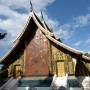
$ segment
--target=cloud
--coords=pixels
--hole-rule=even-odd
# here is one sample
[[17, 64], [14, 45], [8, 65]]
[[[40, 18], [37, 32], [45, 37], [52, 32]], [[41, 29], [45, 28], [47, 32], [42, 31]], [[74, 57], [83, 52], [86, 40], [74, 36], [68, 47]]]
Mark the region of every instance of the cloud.
[[86, 44], [90, 44], [90, 39], [89, 37], [86, 41]]
[[[7, 51], [10, 46], [15, 39], [22, 31], [24, 27], [26, 22], [27, 22], [28, 16], [28, 12], [30, 11], [30, 7], [29, 0], [0, 0], [0, 30], [6, 30], [4, 31], [8, 33], [6, 37], [5, 39], [4, 37], [4, 39], [0, 41], [0, 49], [1, 51], [3, 47], [3, 51], [2, 53]], [[35, 13], [36, 11], [38, 15], [39, 14], [40, 17], [40, 11], [43, 10], [44, 10], [45, 21], [46, 19], [50, 25], [51, 23], [53, 27], [54, 26], [55, 26], [57, 22], [48, 17], [48, 14], [46, 10], [46, 7], [54, 2], [56, 0], [32, 0], [32, 2], [34, 7]]]
[[[29, 0], [0, 0], [0, 3], [3, 5], [10, 7], [11, 9], [24, 8], [28, 9], [29, 11], [30, 3], [29, 1], [31, 1]], [[31, 0], [32, 1], [35, 11], [36, 10], [40, 11], [42, 9], [46, 9], [47, 6], [55, 1], [56, 0]]]
[[[56, 31], [56, 35], [62, 38], [67, 41], [68, 40], [73, 36], [77, 29], [78, 30], [82, 30], [78, 28], [84, 27], [88, 25], [90, 25], [90, 13], [88, 13], [85, 15], [74, 17], [73, 17], [71, 22], [65, 23], [57, 28], [59, 30]], [[77, 46], [80, 42], [77, 42], [79, 43], [76, 43]]]
[[64, 41], [66, 41], [71, 38], [72, 34], [73, 36], [73, 31], [66, 29], [59, 28], [59, 30], [55, 32], [56, 36], [59, 38], [64, 39]]
[[[27, 22], [28, 17], [28, 13], [30, 10], [29, 0], [0, 0], [0, 16], [1, 14], [0, 21], [0, 29], [6, 30], [6, 31], [8, 34], [6, 38], [4, 40], [0, 41], [0, 43], [1, 47], [5, 48], [7, 47], [7, 43], [8, 43], [8, 47], [22, 31], [26, 22]], [[84, 26], [88, 24], [89, 24], [90, 20], [90, 14], [89, 14], [82, 16], [74, 17], [72, 21], [73, 22], [66, 23], [60, 26], [60, 22], [58, 20], [52, 19], [49, 15], [47, 11], [47, 6], [48, 6], [56, 1], [57, 0], [32, 0], [32, 1], [34, 8], [35, 11], [38, 15], [40, 18], [40, 11], [43, 10], [44, 10], [43, 15], [44, 13], [45, 20], [53, 31], [54, 31], [55, 35], [59, 38], [59, 37], [62, 38], [67, 41], [68, 40], [72, 37], [75, 31], [78, 27]]]
[[[0, 0], [0, 15], [1, 15], [3, 16], [8, 18], [6, 20], [3, 20], [1, 17], [0, 22], [0, 28], [5, 30], [12, 35], [12, 40], [17, 36], [15, 35], [20, 34], [20, 32], [21, 32], [23, 27], [21, 26], [24, 26], [27, 20], [28, 14], [27, 13], [23, 13], [23, 14], [18, 12], [12, 9], [14, 9], [18, 8], [16, 9], [25, 8], [28, 10], [30, 5], [29, 4], [29, 0]], [[37, 11], [37, 12], [39, 15], [40, 17], [40, 10], [42, 9], [46, 9], [47, 6], [55, 1], [56, 0], [49, 0], [51, 1], [45, 0], [32, 0], [33, 5], [34, 7]], [[54, 22], [54, 20], [48, 18], [48, 15], [45, 10], [44, 13], [45, 18], [48, 22], [50, 24], [53, 26], [55, 26], [56, 22]], [[16, 33], [16, 34], [14, 33], [15, 31]], [[5, 3], [6, 2], [8, 3]]]
[[[13, 40], [16, 36], [16, 35], [20, 33], [22, 29], [22, 26], [25, 24], [27, 16], [26, 14], [20, 14], [12, 10], [8, 7], [1, 5], [0, 6], [0, 14], [4, 15], [5, 16], [9, 18], [5, 20], [0, 19], [0, 28], [6, 30], [8, 34], [11, 34], [12, 36], [13, 37], [9, 37]], [[4, 10], [5, 10], [5, 11], [4, 12]], [[10, 41], [11, 41], [11, 40], [10, 39]]]
[[80, 41], [78, 41], [74, 43], [74, 46], [80, 46], [82, 42]]
[[51, 29], [56, 30], [57, 27], [58, 29], [59, 25], [60, 22], [56, 21], [58, 20], [53, 19], [49, 16], [48, 12], [46, 12], [44, 11], [43, 13], [45, 21]]
[[[27, 20], [27, 13], [18, 13], [20, 12], [16, 10], [19, 10], [21, 8], [26, 8], [29, 12], [29, 5], [30, 7], [29, 2], [28, 0], [7, 0], [9, 1], [5, 0], [1, 0], [0, 3], [1, 3], [0, 8], [0, 14], [2, 14], [4, 16], [9, 17], [5, 20], [1, 20], [0, 18], [0, 27], [3, 29], [7, 30], [8, 33], [11, 34], [11, 37], [9, 37], [13, 39], [9, 41], [13, 41], [14, 39], [17, 35], [17, 34], [21, 34], [19, 33], [21, 32], [23, 27]], [[46, 12], [46, 7], [54, 2], [56, 0], [32, 0], [32, 1], [34, 8], [40, 18], [40, 11], [43, 10], [44, 10], [43, 14], [44, 14], [45, 21], [47, 22], [51, 29], [53, 29], [54, 32], [57, 37], [60, 38], [58, 37], [65, 39], [63, 40], [67, 40], [73, 35], [73, 31], [71, 30], [72, 26], [69, 24], [67, 24], [60, 26], [59, 27], [60, 23], [58, 20], [55, 20], [50, 17], [49, 16], [47, 10]], [[7, 2], [7, 3], [4, 2], [8, 1]], [[16, 33], [16, 34], [14, 33], [15, 31]]]
[[33, 6], [34, 4], [34, 9], [37, 11], [39, 11], [43, 9], [46, 9], [47, 6], [51, 4], [55, 1], [57, 0], [32, 0]]
[[75, 22], [81, 26], [82, 24], [83, 26], [86, 25], [90, 24], [90, 14], [86, 14], [85, 16], [79, 16], [74, 18]]
[[0, 0], [0, 4], [11, 8], [12, 9], [21, 8], [22, 7], [29, 8], [29, 0]]

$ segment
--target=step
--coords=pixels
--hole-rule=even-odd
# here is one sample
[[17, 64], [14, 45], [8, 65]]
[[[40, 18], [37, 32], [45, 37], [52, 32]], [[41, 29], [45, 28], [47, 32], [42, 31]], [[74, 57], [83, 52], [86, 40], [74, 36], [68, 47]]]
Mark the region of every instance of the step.
[[9, 89], [13, 87], [16, 87], [17, 86], [17, 82], [19, 82], [15, 79], [14, 79], [3, 89], [7, 89], [8, 88]]
[[54, 75], [51, 86], [50, 85], [51, 90], [53, 89], [54, 90], [58, 90], [60, 87], [60, 90], [65, 90], [66, 89], [68, 85], [67, 84], [67, 76], [63, 77], [58, 77], [55, 75]]
[[53, 82], [57, 85], [55, 86], [62, 86], [67, 87], [67, 77], [57, 77], [55, 81]]
[[51, 90], [50, 87], [32, 87], [34, 88], [26, 87], [17, 87], [16, 90]]
[[18, 83], [18, 79], [11, 79], [5, 83], [1, 89], [0, 87], [0, 90], [13, 90], [17, 87]]
[[1, 90], [9, 84], [13, 79], [13, 77], [11, 77], [7, 82], [0, 87], [0, 90]]

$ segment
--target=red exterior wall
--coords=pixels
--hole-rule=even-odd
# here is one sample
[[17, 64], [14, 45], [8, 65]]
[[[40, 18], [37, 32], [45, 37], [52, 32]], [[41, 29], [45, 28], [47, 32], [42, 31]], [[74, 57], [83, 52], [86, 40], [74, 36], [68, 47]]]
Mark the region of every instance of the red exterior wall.
[[25, 76], [32, 76], [35, 75], [33, 76], [40, 75], [48, 75], [49, 72], [48, 67], [48, 40], [47, 39], [39, 29], [37, 29], [33, 39], [30, 41], [26, 49], [25, 64]]

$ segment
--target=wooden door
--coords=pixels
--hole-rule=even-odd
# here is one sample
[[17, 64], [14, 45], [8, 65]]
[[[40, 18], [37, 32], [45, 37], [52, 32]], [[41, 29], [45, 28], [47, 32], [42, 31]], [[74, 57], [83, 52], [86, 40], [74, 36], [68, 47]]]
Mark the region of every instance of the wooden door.
[[65, 65], [64, 61], [61, 61], [57, 62], [57, 73], [58, 77], [62, 77], [65, 76]]
[[20, 76], [21, 74], [21, 66], [19, 65], [14, 65], [14, 77], [16, 78]]

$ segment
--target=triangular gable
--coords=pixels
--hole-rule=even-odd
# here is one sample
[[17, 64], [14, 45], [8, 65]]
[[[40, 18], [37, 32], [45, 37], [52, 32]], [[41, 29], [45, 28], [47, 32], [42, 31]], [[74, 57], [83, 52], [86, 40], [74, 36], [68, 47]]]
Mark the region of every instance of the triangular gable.
[[54, 43], [62, 48], [66, 49], [67, 51], [75, 54], [80, 56], [84, 59], [90, 61], [90, 58], [84, 55], [83, 54], [83, 53], [75, 49], [68, 46], [61, 42], [60, 42], [56, 39], [55, 38], [53, 33], [51, 32], [49, 31], [51, 30], [47, 30], [50, 28], [47, 28], [47, 25], [44, 21], [44, 26], [43, 24], [33, 11], [29, 14], [29, 18], [22, 32], [18, 38], [13, 42], [13, 47], [9, 50], [11, 51], [8, 51], [6, 55], [0, 60], [0, 64], [1, 63], [7, 60], [8, 57], [10, 57], [10, 54], [11, 56], [14, 51], [18, 46], [21, 42], [22, 40], [23, 37], [24, 39], [24, 35], [26, 31], [27, 33], [27, 28], [29, 27], [33, 27], [31, 26], [30, 25], [32, 19], [37, 26], [38, 27], [39, 27], [42, 32], [50, 41], [54, 42]]

